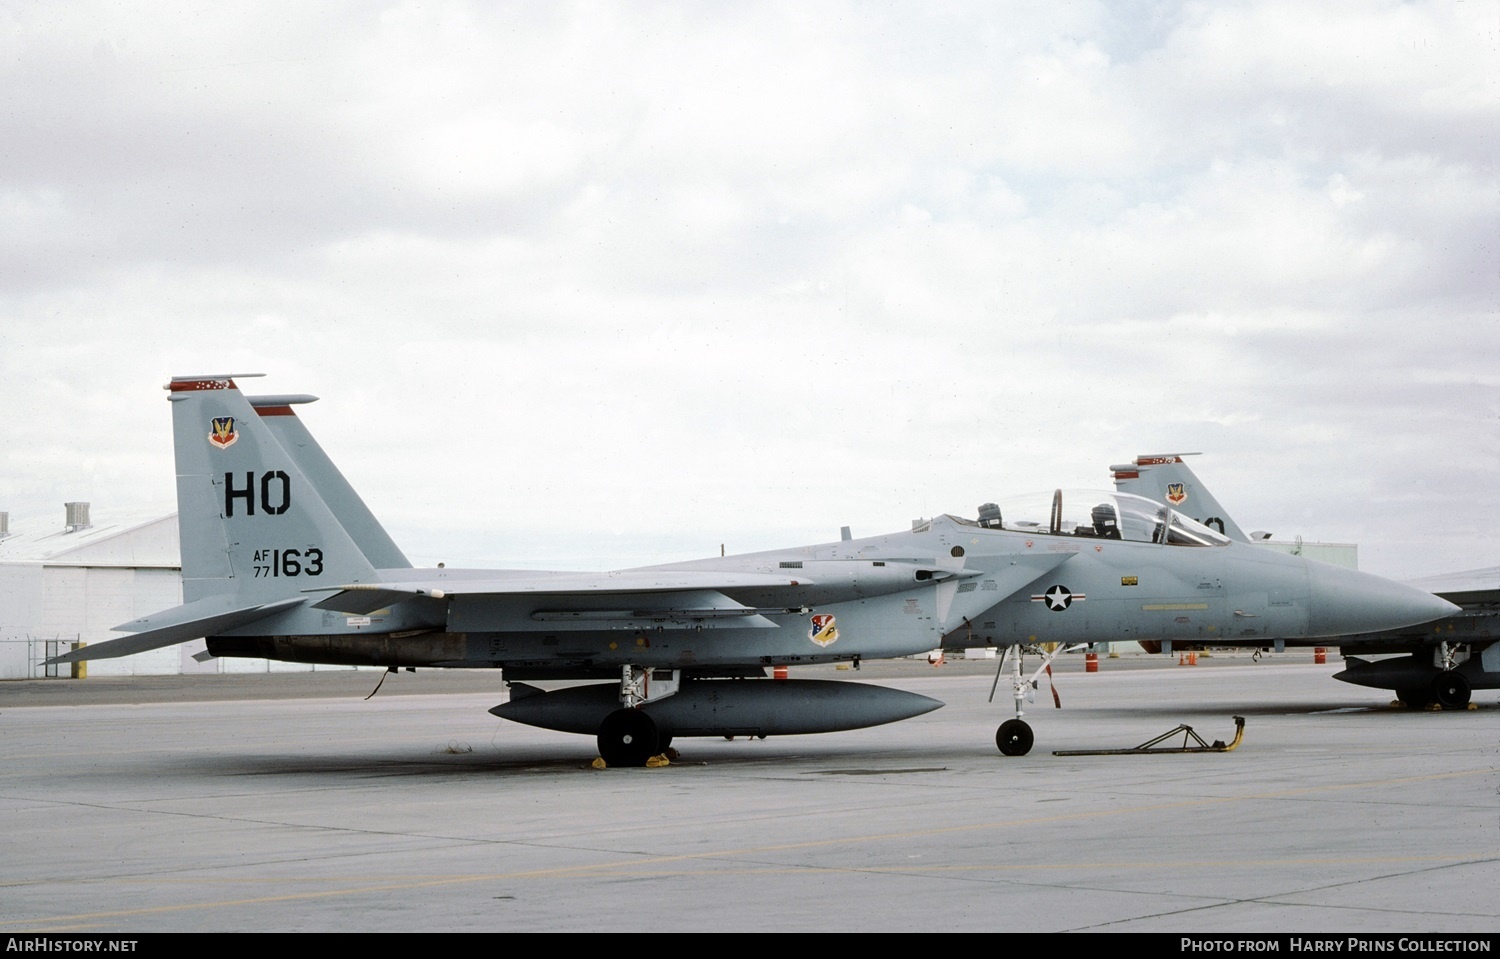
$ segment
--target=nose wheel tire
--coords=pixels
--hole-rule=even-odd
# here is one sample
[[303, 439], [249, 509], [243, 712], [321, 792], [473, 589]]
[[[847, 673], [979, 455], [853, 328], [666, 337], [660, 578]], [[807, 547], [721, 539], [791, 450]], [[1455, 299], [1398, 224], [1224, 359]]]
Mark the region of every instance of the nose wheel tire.
[[1034, 743], [1034, 734], [1030, 726], [1022, 720], [1012, 719], [1000, 724], [996, 734], [996, 744], [1002, 755], [1011, 756], [1027, 755]]
[[1438, 674], [1434, 679], [1432, 685], [1432, 696], [1437, 703], [1446, 709], [1462, 709], [1468, 706], [1471, 698], [1471, 685], [1464, 676], [1454, 671], [1446, 671]]
[[598, 751], [608, 767], [641, 767], [660, 751], [658, 730], [653, 718], [638, 709], [620, 709], [608, 715], [600, 725], [597, 736]]

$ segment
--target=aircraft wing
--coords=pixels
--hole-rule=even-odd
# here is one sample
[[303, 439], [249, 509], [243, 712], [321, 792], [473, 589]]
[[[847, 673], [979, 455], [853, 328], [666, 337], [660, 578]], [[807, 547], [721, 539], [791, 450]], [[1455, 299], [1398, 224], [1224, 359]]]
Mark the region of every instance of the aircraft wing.
[[[559, 595], [659, 594], [666, 593], [714, 593], [718, 600], [709, 599], [707, 609], [745, 608], [722, 594], [725, 589], [790, 589], [808, 585], [814, 581], [801, 576], [794, 578], [776, 574], [669, 570], [628, 570], [619, 572], [533, 575], [488, 579], [466, 579], [430, 578], [343, 585], [331, 596], [313, 604], [316, 608], [361, 615], [416, 597], [444, 598], [449, 596], [492, 597]], [[672, 609], [680, 611], [680, 603]]]
[[188, 641], [252, 623], [282, 610], [302, 604], [305, 600], [300, 597], [268, 603], [233, 607], [229, 596], [213, 596], [170, 609], [114, 628], [121, 631], [132, 631], [134, 635], [93, 644], [47, 660], [45, 665], [63, 664], [86, 660], [117, 658]]
[[1500, 604], [1500, 566], [1440, 575], [1407, 581], [1409, 585], [1416, 586], [1466, 608], [1483, 604]]

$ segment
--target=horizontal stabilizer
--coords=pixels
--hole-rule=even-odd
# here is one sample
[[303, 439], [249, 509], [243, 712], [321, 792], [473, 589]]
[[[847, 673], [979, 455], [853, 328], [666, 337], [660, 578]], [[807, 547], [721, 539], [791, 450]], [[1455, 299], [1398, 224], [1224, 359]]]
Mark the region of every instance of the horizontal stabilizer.
[[756, 573], [639, 570], [602, 573], [519, 574], [513, 577], [465, 579], [461, 577], [346, 585], [339, 587], [335, 594], [314, 604], [316, 608], [361, 615], [416, 597], [442, 598], [461, 595], [470, 597], [563, 594], [619, 594], [741, 589], [788, 588], [811, 585], [813, 581], [805, 577], [791, 578], [784, 575]]
[[48, 660], [45, 665], [122, 657], [200, 638], [249, 624], [286, 609], [302, 604], [304, 600], [300, 597], [269, 603], [226, 609], [233, 597], [214, 596], [168, 610], [130, 623], [116, 629], [138, 630], [134, 635], [90, 645]]

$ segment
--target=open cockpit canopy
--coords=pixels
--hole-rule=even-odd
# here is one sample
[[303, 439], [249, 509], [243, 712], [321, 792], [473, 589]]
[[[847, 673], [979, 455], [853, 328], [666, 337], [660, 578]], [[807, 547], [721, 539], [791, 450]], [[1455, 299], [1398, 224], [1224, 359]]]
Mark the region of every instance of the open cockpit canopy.
[[1059, 489], [1049, 493], [1027, 494], [981, 505], [977, 521], [962, 520], [984, 528], [1001, 529], [1040, 535], [1081, 537], [1186, 546], [1221, 546], [1230, 543], [1227, 537], [1161, 503], [1139, 496], [1107, 491]]

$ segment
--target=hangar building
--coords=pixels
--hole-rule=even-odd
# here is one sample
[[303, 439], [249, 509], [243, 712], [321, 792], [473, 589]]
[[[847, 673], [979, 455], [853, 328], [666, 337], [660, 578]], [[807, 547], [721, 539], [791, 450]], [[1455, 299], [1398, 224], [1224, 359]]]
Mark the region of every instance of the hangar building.
[[[112, 517], [95, 525], [90, 519], [90, 503], [66, 503], [64, 516], [10, 524], [9, 515], [0, 511], [0, 680], [72, 676], [72, 667], [42, 667], [44, 660], [81, 642], [91, 644], [128, 635], [111, 628], [182, 603], [178, 523], [176, 513]], [[121, 658], [90, 661], [85, 665], [89, 676], [157, 675], [187, 673], [306, 671], [310, 666], [250, 659], [194, 660], [206, 645], [202, 639]]]

